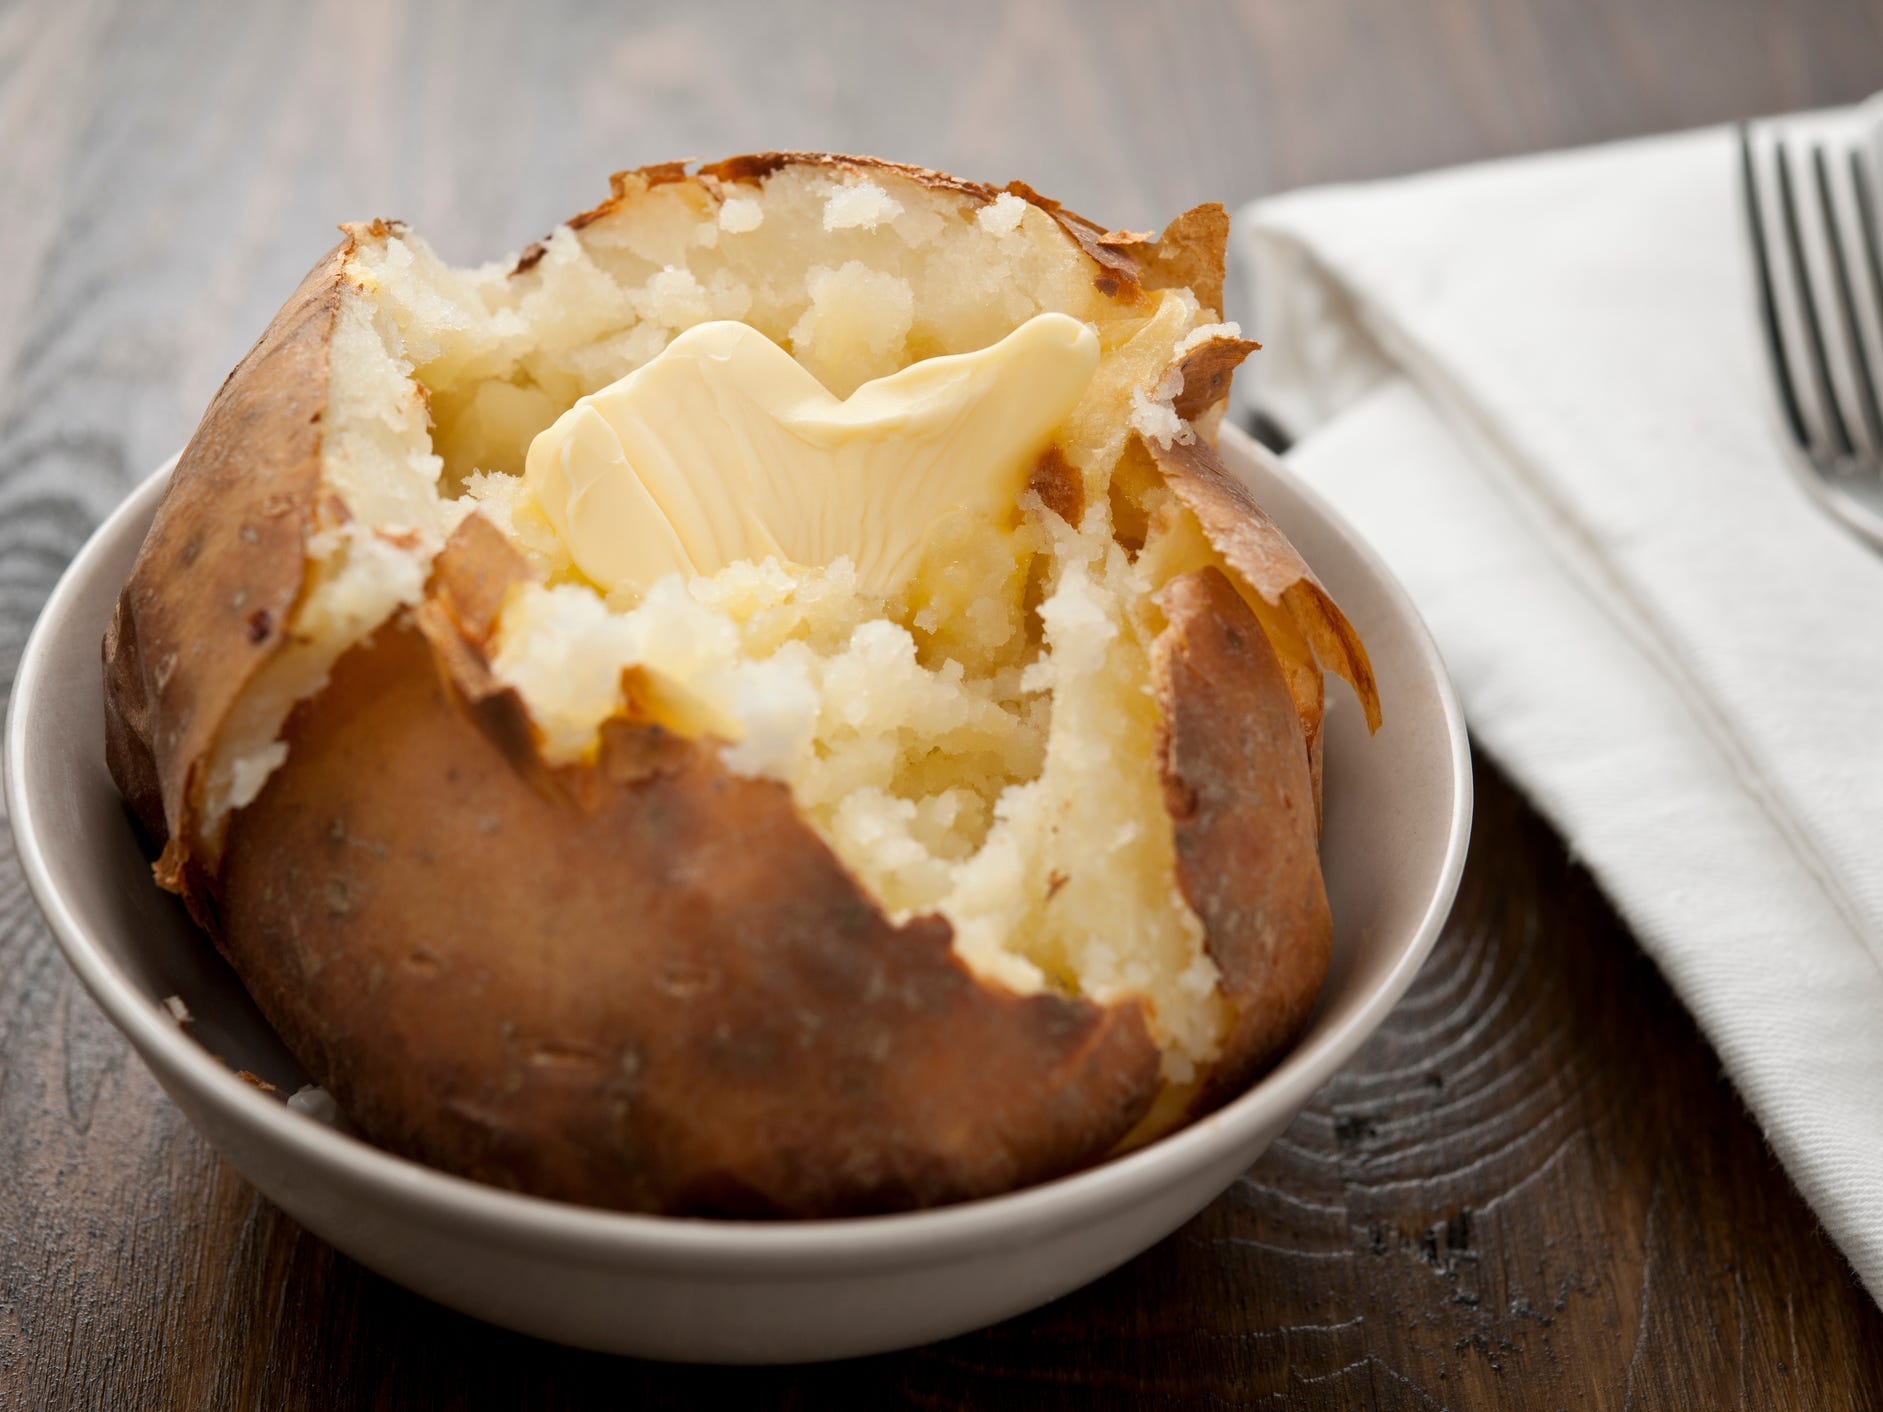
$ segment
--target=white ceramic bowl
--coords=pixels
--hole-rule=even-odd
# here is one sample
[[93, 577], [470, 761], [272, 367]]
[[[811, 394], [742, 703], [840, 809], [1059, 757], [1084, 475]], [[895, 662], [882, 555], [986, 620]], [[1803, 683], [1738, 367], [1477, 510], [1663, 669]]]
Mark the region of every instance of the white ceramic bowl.
[[[1332, 965], [1309, 1033], [1275, 1070], [1221, 1111], [1128, 1157], [1026, 1191], [926, 1212], [835, 1221], [761, 1224], [631, 1216], [516, 1195], [434, 1171], [341, 1134], [235, 1077], [242, 1067], [292, 1092], [306, 1077], [179, 905], [155, 887], [104, 765], [100, 635], [161, 494], [164, 471], [144, 483], [90, 538], [53, 592], [21, 660], [6, 727], [7, 804], [24, 875], [79, 977], [190, 1120], [259, 1188], [304, 1225], [375, 1270], [449, 1306], [529, 1334], [600, 1350], [697, 1361], [778, 1362], [844, 1357], [909, 1346], [978, 1328], [1045, 1303], [1124, 1263], [1192, 1217], [1247, 1168], [1375, 1028], [1409, 985], [1448, 912], [1465, 856], [1472, 794], [1464, 726], [1439, 658], [1413, 607], [1375, 555], [1310, 491], [1246, 437], [1226, 428], [1223, 453], [1311, 562], [1370, 646], [1387, 722], [1372, 739], [1344, 686], [1329, 685], [1324, 863], [1336, 927]], [[181, 996], [196, 1019], [186, 1034], [163, 1008], [165, 997]]]

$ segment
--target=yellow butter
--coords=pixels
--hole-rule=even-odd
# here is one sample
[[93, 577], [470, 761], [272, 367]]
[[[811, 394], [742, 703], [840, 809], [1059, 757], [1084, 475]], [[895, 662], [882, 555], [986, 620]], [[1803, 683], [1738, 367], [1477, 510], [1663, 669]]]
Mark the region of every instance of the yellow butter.
[[889, 598], [917, 571], [928, 532], [943, 516], [961, 511], [995, 520], [1012, 507], [1040, 453], [1082, 395], [1099, 361], [1098, 339], [1088, 326], [1064, 314], [1036, 315], [1001, 341], [977, 352], [926, 359], [838, 399], [780, 347], [751, 326], [731, 321], [705, 322], [682, 333], [651, 362], [580, 401], [531, 441], [524, 483], [583, 575], [605, 591], [642, 590], [666, 574], [711, 575], [731, 563], [775, 558], [789, 565], [822, 566], [848, 555], [862, 588]]

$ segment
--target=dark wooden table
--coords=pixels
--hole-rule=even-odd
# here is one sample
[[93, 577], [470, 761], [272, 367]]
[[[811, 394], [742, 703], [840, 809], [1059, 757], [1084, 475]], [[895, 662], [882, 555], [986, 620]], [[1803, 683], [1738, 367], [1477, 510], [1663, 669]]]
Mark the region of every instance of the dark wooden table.
[[[563, 1350], [480, 1326], [399, 1290], [316, 1241], [263, 1201], [180, 1118], [64, 967], [8, 856], [0, 855], [0, 1406], [11, 1409], [671, 1405], [1246, 1405], [1294, 1408], [1883, 1408], [1883, 1321], [1795, 1194], [1685, 1013], [1561, 844], [1489, 762], [1480, 758], [1477, 835], [1458, 908], [1423, 976], [1384, 1029], [1235, 1188], [1172, 1239], [1086, 1291], [1002, 1327], [909, 1354], [806, 1370], [720, 1371], [644, 1365]], [[256, 6], [0, 2], [0, 686], [51, 583], [95, 520], [186, 436], [210, 393], [344, 217], [404, 215], [456, 260], [494, 257], [592, 201], [610, 167], [783, 145], [871, 151], [999, 180], [1016, 175], [1117, 226], [1150, 227], [1188, 204], [1856, 98], [1883, 79], [1883, 6], [1848, 0], [1271, 0], [1185, 5], [959, 0], [918, 15], [863, 0], [632, 7], [375, 3]]]

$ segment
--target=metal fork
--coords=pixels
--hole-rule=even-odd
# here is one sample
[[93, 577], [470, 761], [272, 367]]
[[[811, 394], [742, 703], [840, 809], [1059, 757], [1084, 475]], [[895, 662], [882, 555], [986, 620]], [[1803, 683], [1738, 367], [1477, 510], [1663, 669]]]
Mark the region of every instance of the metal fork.
[[1862, 122], [1804, 130], [1773, 124], [1740, 126], [1746, 218], [1759, 282], [1762, 313], [1783, 420], [1798, 449], [1800, 480], [1826, 509], [1863, 537], [1883, 549], [1883, 307], [1883, 257], [1879, 253], [1877, 126], [1873, 109]]

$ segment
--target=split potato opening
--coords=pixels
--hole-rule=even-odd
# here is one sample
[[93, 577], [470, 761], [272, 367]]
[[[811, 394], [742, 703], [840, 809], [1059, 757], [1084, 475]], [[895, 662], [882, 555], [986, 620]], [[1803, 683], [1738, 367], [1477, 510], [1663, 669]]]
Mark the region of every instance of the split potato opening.
[[[1159, 241], [1099, 229], [1020, 186], [1001, 192], [867, 159], [769, 157], [623, 174], [610, 200], [506, 264], [454, 270], [402, 226], [359, 225], [303, 290], [317, 334], [280, 321], [251, 360], [317, 340], [312, 449], [292, 464], [303, 561], [285, 612], [247, 630], [252, 653], [195, 694], [214, 721], [167, 733], [158, 668], [172, 623], [134, 578], [106, 649], [137, 668], [113, 689], [114, 773], [168, 848], [159, 874], [185, 894], [303, 1056], [391, 1146], [525, 1187], [648, 1209], [742, 1209], [803, 1214], [952, 1199], [1065, 1169], [1223, 1098], [1299, 1030], [1326, 961], [1327, 924], [1316, 855], [1322, 667], [1346, 675], [1378, 718], [1363, 649], [1323, 591], [1209, 449], [1231, 370], [1253, 346], [1220, 320], [1221, 208], [1185, 216]], [[711, 1024], [730, 1051], [592, 1038], [651, 1025], [654, 1011], [588, 1016], [568, 1043], [541, 1031], [585, 1003], [561, 947], [616, 883], [625, 926], [665, 926], [660, 976], [695, 963], [719, 986], [760, 952], [787, 954], [801, 1086], [839, 1084], [830, 1111], [876, 1110], [891, 1156], [831, 1119], [736, 1103], [752, 1044], [788, 1077], [773, 1017], [730, 1004]], [[537, 988], [496, 1037], [433, 1029], [365, 1039], [339, 1013], [352, 992], [430, 984], [435, 971], [402, 936], [427, 924], [387, 859], [408, 854], [484, 873], [516, 859], [512, 890], [542, 953], [503, 961]], [[727, 1113], [681, 1133], [647, 1079], [657, 1064], [723, 1080]], [[992, 1080], [1038, 1079], [1036, 1094], [997, 1098], [936, 1056], [950, 1031], [984, 1048]], [[850, 943], [925, 957], [913, 973], [826, 974]], [[893, 1084], [908, 1114], [884, 1120], [878, 1076], [905, 1040], [930, 1056]], [[428, 1123], [423, 1086], [375, 1072], [397, 1059], [451, 1095], [450, 1118]], [[772, 862], [762, 867], [717, 845], [762, 817]], [[373, 913], [385, 951], [326, 975]], [[369, 777], [395, 777], [430, 819], [406, 823]], [[180, 557], [188, 491], [147, 549]], [[995, 1016], [1026, 1013], [1003, 1070]], [[770, 1156], [711, 1145], [743, 1123]], [[302, 867], [324, 827], [341, 864]], [[841, 1062], [812, 1062], [852, 1018]], [[576, 817], [590, 841], [543, 850]], [[599, 934], [576, 949], [625, 965]], [[505, 1008], [467, 981], [472, 1013]]]

